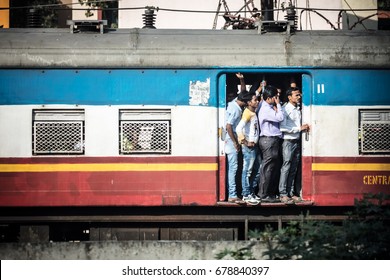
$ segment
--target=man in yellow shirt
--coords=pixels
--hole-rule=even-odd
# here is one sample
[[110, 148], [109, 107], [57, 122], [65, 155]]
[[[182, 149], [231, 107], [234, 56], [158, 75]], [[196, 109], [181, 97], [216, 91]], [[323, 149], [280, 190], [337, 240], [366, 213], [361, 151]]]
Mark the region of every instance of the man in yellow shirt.
[[259, 151], [258, 144], [259, 134], [258, 119], [256, 114], [256, 110], [259, 104], [259, 101], [255, 93], [251, 93], [251, 100], [246, 102], [246, 107], [243, 113], [240, 121], [236, 128], [237, 137], [242, 149], [243, 157], [242, 184], [242, 200], [251, 205], [256, 205], [260, 203], [260, 198], [255, 195], [255, 188], [258, 183], [259, 175], [258, 168], [253, 168], [261, 164], [261, 157]]

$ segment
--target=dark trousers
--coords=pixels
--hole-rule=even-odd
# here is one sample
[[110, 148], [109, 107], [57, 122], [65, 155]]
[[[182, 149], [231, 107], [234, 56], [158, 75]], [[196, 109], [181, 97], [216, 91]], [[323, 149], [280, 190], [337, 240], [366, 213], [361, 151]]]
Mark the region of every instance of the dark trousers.
[[262, 198], [266, 198], [267, 196], [274, 197], [278, 194], [278, 186], [277, 182], [273, 182], [275, 172], [278, 165], [280, 145], [280, 137], [268, 137], [262, 136], [259, 141], [259, 145], [262, 152], [263, 158], [262, 167], [260, 173], [260, 178], [259, 191], [258, 195]]

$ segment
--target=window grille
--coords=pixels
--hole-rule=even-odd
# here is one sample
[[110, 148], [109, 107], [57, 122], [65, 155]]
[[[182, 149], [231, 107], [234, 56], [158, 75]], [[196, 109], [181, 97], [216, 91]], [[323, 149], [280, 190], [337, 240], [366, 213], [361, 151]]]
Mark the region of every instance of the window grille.
[[120, 141], [119, 145], [121, 154], [169, 154], [171, 151], [170, 128], [171, 130], [171, 115], [170, 110], [120, 110]]
[[45, 154], [84, 154], [84, 123], [85, 121], [84, 110], [33, 110], [33, 140], [32, 147], [34, 155]]
[[390, 154], [390, 110], [359, 110], [359, 115], [360, 125], [359, 130], [360, 154], [380, 154]]

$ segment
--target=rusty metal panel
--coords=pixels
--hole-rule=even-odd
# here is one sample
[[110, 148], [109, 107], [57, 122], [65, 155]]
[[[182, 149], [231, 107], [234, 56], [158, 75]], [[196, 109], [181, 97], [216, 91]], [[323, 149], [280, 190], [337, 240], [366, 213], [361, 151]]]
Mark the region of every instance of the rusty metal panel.
[[106, 241], [110, 240], [115, 241], [142, 240], [159, 240], [159, 228], [90, 228], [90, 241]]
[[238, 228], [90, 228], [90, 241], [104, 241], [113, 240], [117, 241], [138, 240], [142, 241], [147, 240], [181, 240], [185, 241], [192, 240], [215, 241], [219, 241], [238, 240]]
[[237, 240], [237, 228], [179, 228], [175, 229], [171, 228], [170, 231], [169, 240], [190, 240], [213, 241], [220, 241]]
[[98, 241], [100, 240], [99, 233], [99, 228], [90, 228], [89, 233], [89, 237], [90, 241]]
[[20, 226], [20, 235], [19, 242], [37, 243], [40, 242], [49, 242], [49, 226], [45, 226], [35, 225], [33, 226]]

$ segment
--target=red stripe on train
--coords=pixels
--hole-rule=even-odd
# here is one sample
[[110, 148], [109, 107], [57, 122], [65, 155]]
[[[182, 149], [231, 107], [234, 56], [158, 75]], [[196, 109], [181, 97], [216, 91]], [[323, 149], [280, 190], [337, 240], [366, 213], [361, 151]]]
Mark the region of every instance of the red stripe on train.
[[[369, 170], [369, 164], [376, 164], [389, 163], [389, 159], [385, 157], [317, 157], [313, 158], [309, 157], [303, 157], [302, 161], [303, 171], [302, 169], [303, 179], [303, 198], [314, 201], [315, 205], [320, 206], [350, 206], [354, 205], [355, 199], [361, 199], [367, 193], [385, 193], [390, 194], [390, 173], [388, 169], [380, 170]], [[337, 164], [362, 164], [362, 170], [337, 170]], [[328, 164], [336, 170], [326, 170], [327, 165], [324, 165], [324, 170], [312, 170], [312, 163]], [[363, 169], [367, 166], [367, 170]]]
[[161, 171], [159, 172], [74, 172], [6, 173], [1, 174], [0, 201], [0, 206], [125, 206], [142, 205], [146, 206], [169, 205], [215, 205], [217, 197], [216, 189], [217, 181], [217, 171]]

